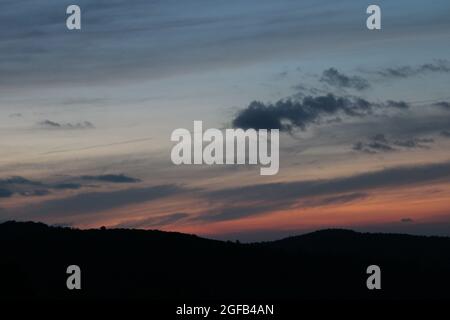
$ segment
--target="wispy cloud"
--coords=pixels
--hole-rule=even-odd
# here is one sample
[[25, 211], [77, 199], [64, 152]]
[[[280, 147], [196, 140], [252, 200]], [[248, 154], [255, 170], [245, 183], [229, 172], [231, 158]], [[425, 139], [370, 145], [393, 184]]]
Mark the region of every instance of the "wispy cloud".
[[95, 181], [99, 181], [117, 183], [133, 183], [140, 182], [141, 180], [121, 174], [107, 174], [105, 175], [99, 175], [95, 176], [87, 175], [80, 177], [84, 180]]
[[322, 72], [322, 76], [320, 80], [321, 81], [328, 84], [328, 85], [333, 86], [339, 88], [348, 88], [355, 89], [359, 91], [367, 89], [370, 87], [369, 81], [359, 76], [348, 76], [340, 72], [334, 68], [330, 68]]
[[175, 213], [171, 214], [164, 215], [151, 217], [143, 219], [122, 222], [114, 227], [121, 228], [144, 228], [161, 227], [175, 223], [185, 219], [189, 217], [190, 215], [186, 213]]
[[277, 210], [287, 209], [295, 205], [299, 206], [335, 204], [341, 202], [355, 201], [368, 197], [371, 191], [384, 188], [397, 188], [411, 186], [426, 183], [450, 182], [450, 162], [430, 164], [418, 166], [404, 166], [339, 178], [331, 179], [276, 183], [253, 185], [242, 187], [224, 189], [212, 192], [207, 192], [203, 195], [219, 208], [197, 217], [197, 220], [208, 221], [216, 221], [231, 220], [266, 213]]
[[112, 191], [96, 192], [84, 192], [62, 198], [49, 200], [41, 202], [32, 206], [22, 207], [14, 210], [14, 212], [10, 212], [11, 216], [17, 219], [50, 220], [58, 218], [68, 218], [74, 216], [90, 216], [113, 209], [118, 209], [130, 205], [153, 201], [186, 192], [182, 187], [174, 185], [159, 185], [153, 186]]
[[408, 65], [396, 67], [392, 67], [377, 71], [375, 73], [383, 77], [388, 78], [406, 78], [423, 74], [432, 73], [450, 73], [450, 62], [447, 60], [436, 60], [436, 61], [429, 63], [422, 64], [417, 66], [410, 66]]
[[59, 179], [61, 181], [55, 181], [51, 182], [31, 180], [20, 176], [15, 176], [4, 179], [0, 179], [0, 190], [1, 188], [0, 197], [6, 198], [13, 195], [28, 196], [28, 197], [35, 196], [40, 196], [47, 195], [54, 191], [63, 190], [77, 190], [86, 187], [90, 187], [90, 183], [95, 182], [101, 182], [105, 184], [118, 183], [122, 184], [125, 183], [136, 183], [141, 181], [141, 180], [121, 174], [104, 174], [106, 175], [88, 176], [86, 175], [81, 177], [73, 176], [64, 177]]
[[91, 122], [87, 121], [85, 121], [74, 123], [60, 123], [53, 121], [49, 120], [45, 120], [38, 123], [39, 127], [47, 129], [90, 129], [94, 128], [94, 126]]
[[429, 144], [433, 143], [435, 139], [429, 138], [422, 138], [396, 139], [392, 140], [387, 138], [384, 134], [377, 134], [374, 136], [369, 138], [368, 141], [363, 142], [361, 141], [356, 142], [353, 146], [353, 150], [358, 151], [369, 153], [388, 152], [397, 151], [405, 149], [415, 149], [420, 148], [425, 149], [429, 148]]

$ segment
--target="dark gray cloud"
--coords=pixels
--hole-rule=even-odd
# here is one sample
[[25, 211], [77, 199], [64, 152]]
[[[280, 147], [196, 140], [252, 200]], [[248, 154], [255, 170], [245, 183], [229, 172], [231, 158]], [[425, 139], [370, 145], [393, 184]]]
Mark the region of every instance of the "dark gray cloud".
[[442, 136], [448, 138], [450, 138], [450, 131], [443, 131], [439, 134]]
[[377, 152], [373, 150], [372, 150], [366, 146], [366, 144], [360, 141], [354, 143], [352, 147], [353, 150], [361, 152], [370, 153], [372, 154]]
[[370, 87], [368, 80], [358, 76], [348, 76], [340, 72], [334, 68], [330, 68], [322, 72], [323, 73], [320, 81], [326, 83], [331, 86], [339, 88], [349, 88], [358, 90], [358, 91], [366, 89]]
[[0, 188], [2, 191], [0, 197], [9, 197], [15, 194], [23, 196], [41, 196], [46, 195], [55, 190], [75, 190], [90, 186], [87, 182], [91, 182], [93, 181], [107, 183], [136, 183], [141, 181], [141, 180], [121, 174], [105, 174], [107, 175], [102, 175], [74, 177], [64, 177], [58, 182], [47, 182], [30, 180], [20, 176], [15, 176], [3, 179], [0, 179]]
[[30, 190], [20, 191], [16, 193], [20, 195], [23, 196], [44, 196], [50, 194], [50, 191], [47, 189], [33, 189], [35, 190]]
[[210, 200], [213, 204], [222, 206], [222, 208], [205, 214], [196, 220], [213, 221], [236, 219], [248, 216], [261, 214], [276, 210], [305, 206], [309, 202], [318, 205], [326, 205], [326, 203], [336, 203], [340, 201], [353, 201], [367, 197], [370, 191], [386, 188], [394, 188], [414, 186], [425, 183], [450, 182], [450, 162], [431, 164], [416, 166], [410, 166], [398, 167], [346, 177], [331, 179], [275, 183], [254, 185], [237, 188], [230, 188], [204, 193], [204, 197]]
[[256, 101], [251, 102], [247, 108], [241, 110], [237, 113], [232, 121], [233, 127], [247, 129], [251, 128], [256, 129], [278, 129], [281, 131], [291, 131], [296, 128], [303, 130], [309, 125], [314, 124], [318, 124], [328, 117], [336, 118], [339, 115], [350, 117], [363, 117], [374, 113], [375, 109], [405, 109], [409, 108], [409, 104], [402, 101], [394, 101], [390, 100], [385, 103], [372, 103], [362, 98], [349, 96], [342, 97], [331, 94], [320, 96], [308, 96], [298, 100], [286, 99], [280, 100], [273, 104]]
[[107, 210], [120, 208], [129, 205], [152, 201], [179, 194], [187, 191], [181, 187], [174, 185], [159, 185], [141, 188], [136, 188], [106, 192], [95, 192], [81, 193], [71, 196], [59, 199], [54, 199], [45, 201], [30, 207], [24, 207], [13, 211], [11, 215], [18, 219], [50, 219], [63, 216], [67, 217], [72, 216], [87, 215], [99, 213]]
[[415, 66], [404, 66], [388, 68], [376, 72], [377, 74], [387, 78], [406, 78], [422, 74], [439, 72], [442, 73], [450, 73], [450, 62], [447, 60], [436, 60], [431, 63], [426, 63], [421, 65]]
[[[384, 115], [381, 113], [374, 116], [365, 118], [361, 121], [349, 123], [343, 123], [339, 126], [339, 130], [343, 130], [343, 132], [348, 132], [348, 140], [353, 139], [353, 141], [360, 141], [367, 143], [369, 139], [361, 140], [361, 137], [371, 137], [380, 132], [388, 133], [390, 142], [397, 140], [409, 140], [420, 139], [418, 142], [424, 146], [430, 143], [421, 142], [423, 138], [430, 138], [438, 136], [443, 131], [450, 131], [450, 112], [448, 114], [432, 108], [428, 108], [424, 113], [424, 108], [417, 108], [415, 107], [407, 112], [401, 110]], [[398, 148], [394, 145], [390, 145], [394, 148]]]
[[76, 183], [60, 183], [50, 186], [54, 189], [61, 189], [59, 190], [71, 189], [73, 190], [82, 188], [82, 184]]
[[329, 93], [329, 90], [313, 86], [302, 84], [298, 84], [294, 86], [293, 85], [293, 89], [297, 91], [296, 92], [293, 96], [293, 98], [297, 99], [301, 99], [308, 96], [316, 96], [325, 95]]
[[42, 182], [30, 180], [20, 176], [14, 176], [4, 179], [0, 179], [0, 185], [15, 185], [13, 184], [20, 185], [42, 185]]
[[385, 105], [388, 107], [396, 108], [401, 109], [408, 109], [410, 108], [410, 104], [404, 101], [398, 101], [388, 100]]
[[0, 198], [10, 197], [15, 194], [26, 196], [41, 196], [47, 194], [48, 192], [45, 187], [41, 182], [37, 181], [30, 180], [19, 176], [14, 176], [9, 178], [4, 179], [0, 179]]
[[427, 144], [434, 143], [434, 139], [428, 138], [413, 138], [415, 139], [400, 140], [396, 140], [392, 142], [394, 145], [406, 148], [428, 148], [430, 147], [424, 144]]
[[61, 124], [59, 124], [59, 123], [48, 120], [45, 120], [38, 123], [38, 124], [43, 127], [58, 128], [62, 127], [61, 126]]
[[7, 189], [1, 188], [0, 189], [0, 198], [6, 198], [11, 197], [14, 193], [11, 191]]
[[434, 143], [434, 139], [430, 138], [420, 138], [398, 139], [393, 140], [389, 139], [383, 134], [376, 134], [375, 136], [371, 137], [365, 142], [360, 141], [356, 142], [353, 146], [353, 150], [368, 153], [388, 152], [397, 151], [405, 149], [411, 149], [420, 148], [425, 149], [429, 148], [429, 144]]
[[80, 122], [76, 123], [60, 123], [49, 120], [45, 120], [38, 123], [38, 124], [41, 128], [52, 129], [90, 129], [94, 128], [94, 126], [91, 122], [87, 121]]
[[97, 175], [95, 176], [87, 175], [80, 177], [84, 180], [99, 181], [115, 183], [133, 183], [140, 182], [141, 180], [121, 174], [107, 174], [103, 175]]
[[397, 150], [387, 144], [380, 142], [374, 141], [366, 143], [359, 141], [354, 144], [352, 148], [353, 150], [372, 154], [379, 152], [389, 152]]
[[392, 104], [385, 105], [372, 103], [364, 99], [356, 97], [338, 97], [332, 94], [314, 97], [310, 96], [306, 97], [299, 101], [287, 99], [288, 100], [280, 100], [273, 104], [267, 104], [257, 101], [253, 101], [247, 108], [240, 110], [232, 121], [232, 126], [245, 129], [253, 128], [256, 129], [278, 129], [284, 131], [290, 131], [295, 128], [306, 129], [307, 125], [320, 123], [323, 118], [329, 116], [334, 116], [341, 114], [350, 117], [362, 117], [372, 113], [375, 107], [388, 107]]
[[440, 101], [442, 102], [438, 102], [432, 105], [435, 105], [433, 106], [441, 107], [446, 109], [450, 109], [450, 102], [444, 101]]

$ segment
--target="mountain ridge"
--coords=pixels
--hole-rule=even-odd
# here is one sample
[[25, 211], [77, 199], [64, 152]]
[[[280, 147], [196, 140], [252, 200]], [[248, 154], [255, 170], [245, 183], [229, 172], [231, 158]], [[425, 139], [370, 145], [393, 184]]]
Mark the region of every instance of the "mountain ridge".
[[[33, 222], [5, 222], [0, 225], [0, 241], [3, 245], [0, 263], [0, 298], [83, 299], [134, 298], [155, 300], [238, 299], [394, 299], [417, 298], [450, 298], [450, 238], [391, 234], [362, 233], [343, 229], [328, 229], [269, 242], [243, 243], [214, 240], [187, 234], [154, 230], [124, 229], [91, 229], [83, 230], [64, 227], [55, 227]], [[382, 290], [368, 290], [366, 286], [366, 268], [371, 265], [379, 265], [382, 272]], [[82, 271], [82, 290], [68, 290], [66, 286], [67, 275], [66, 270], [69, 265], [78, 265]]]

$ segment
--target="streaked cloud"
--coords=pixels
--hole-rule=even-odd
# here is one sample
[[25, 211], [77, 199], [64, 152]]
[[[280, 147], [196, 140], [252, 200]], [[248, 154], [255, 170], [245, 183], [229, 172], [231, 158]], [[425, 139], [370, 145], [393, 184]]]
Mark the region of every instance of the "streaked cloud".
[[450, 62], [447, 60], [440, 59], [433, 62], [419, 65], [415, 66], [410, 66], [408, 65], [396, 67], [390, 67], [376, 72], [376, 74], [386, 78], [406, 78], [423, 74], [432, 73], [450, 73]]
[[59, 219], [79, 216], [95, 218], [95, 215], [109, 210], [122, 208], [131, 205], [158, 200], [182, 193], [188, 191], [177, 185], [158, 185], [153, 186], [112, 191], [96, 192], [84, 192], [62, 198], [49, 200], [38, 203], [32, 206], [21, 207], [10, 212], [11, 217], [21, 220], [27, 219], [51, 221], [53, 219]]
[[304, 200], [303, 206], [314, 205], [323, 205], [348, 201], [353, 201], [367, 197], [371, 191], [379, 189], [407, 187], [427, 183], [435, 183], [450, 182], [450, 162], [430, 164], [418, 166], [407, 166], [397, 167], [345, 177], [330, 179], [262, 184], [226, 189], [205, 193], [204, 196], [216, 205], [220, 205], [224, 207], [198, 217], [197, 220], [212, 221], [218, 221], [231, 220], [278, 210], [285, 210], [297, 204], [301, 208]]
[[99, 181], [117, 183], [133, 183], [140, 182], [141, 180], [121, 174], [107, 174], [105, 175], [99, 175], [95, 176], [87, 175], [81, 177], [81, 179], [91, 181]]
[[430, 138], [412, 138], [400, 140], [401, 139], [389, 139], [383, 134], [377, 134], [374, 136], [369, 138], [368, 141], [363, 142], [361, 141], [356, 142], [353, 146], [353, 150], [368, 153], [388, 152], [404, 150], [405, 149], [415, 149], [419, 148], [426, 149], [430, 148], [429, 144], [434, 143], [434, 139]]
[[53, 121], [49, 120], [46, 120], [38, 122], [38, 126], [42, 128], [49, 129], [93, 129], [94, 125], [90, 122], [89, 121], [85, 121], [74, 123], [60, 123]]
[[354, 89], [359, 91], [367, 89], [370, 87], [369, 81], [359, 76], [348, 76], [340, 72], [334, 68], [330, 68], [322, 72], [322, 76], [320, 80], [321, 81], [328, 84], [328, 85], [333, 86], [339, 88], [347, 88]]
[[122, 222], [114, 227], [121, 228], [146, 228], [146, 229], [154, 227], [163, 227], [177, 222], [184, 219], [188, 218], [190, 215], [186, 213], [175, 213], [171, 214], [164, 215], [151, 217], [143, 219], [128, 221]]
[[15, 194], [22, 196], [40, 196], [47, 195], [54, 191], [65, 190], [77, 190], [86, 187], [91, 187], [92, 182], [100, 182], [104, 184], [118, 183], [122, 184], [127, 183], [136, 183], [141, 181], [141, 180], [122, 174], [106, 174], [102, 175], [91, 176], [85, 175], [80, 177], [74, 176], [66, 176], [57, 178], [60, 181], [40, 181], [32, 180], [19, 176], [15, 176], [3, 179], [0, 179], [0, 189], [1, 187], [0, 197], [6, 198]]

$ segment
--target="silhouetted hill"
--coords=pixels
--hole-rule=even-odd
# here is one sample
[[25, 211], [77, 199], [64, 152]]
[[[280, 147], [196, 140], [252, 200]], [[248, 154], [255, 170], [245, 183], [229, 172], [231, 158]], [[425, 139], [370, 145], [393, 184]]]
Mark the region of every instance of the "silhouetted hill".
[[[0, 225], [0, 242], [2, 246], [0, 261], [0, 297], [77, 299], [82, 298], [141, 298], [163, 300], [236, 299], [253, 299], [374, 298], [450, 298], [450, 238], [413, 236], [393, 234], [365, 234], [347, 230], [325, 230], [272, 242], [241, 244], [204, 239], [196, 236], [170, 232], [118, 229], [81, 230], [48, 226], [38, 223], [25, 223], [7, 222]], [[369, 291], [366, 287], [366, 268], [372, 264], [380, 265], [382, 272], [382, 291]], [[73, 264], [80, 265], [82, 272], [82, 290], [69, 291], [66, 287], [66, 267]]]

